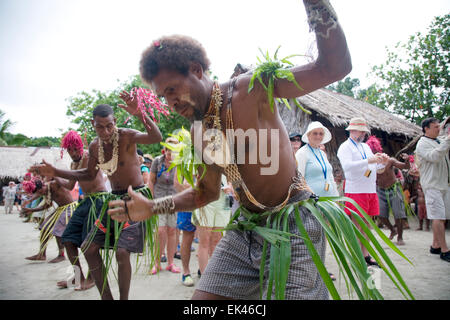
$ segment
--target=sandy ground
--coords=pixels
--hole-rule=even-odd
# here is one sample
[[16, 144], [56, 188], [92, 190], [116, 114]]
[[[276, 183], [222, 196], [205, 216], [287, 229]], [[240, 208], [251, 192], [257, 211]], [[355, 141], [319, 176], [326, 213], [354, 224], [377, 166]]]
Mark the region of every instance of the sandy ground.
[[[0, 300], [10, 299], [39, 300], [99, 300], [99, 294], [95, 287], [89, 290], [80, 292], [72, 289], [59, 289], [56, 285], [57, 281], [67, 279], [68, 272], [71, 268], [68, 260], [55, 264], [45, 262], [32, 262], [24, 259], [37, 253], [39, 244], [39, 232], [34, 223], [23, 223], [16, 210], [10, 215], [4, 215], [4, 208], [0, 206]], [[432, 231], [416, 231], [417, 223], [415, 219], [410, 219], [411, 229], [404, 231], [404, 238], [406, 245], [401, 247], [401, 251], [412, 261], [413, 266], [389, 249], [388, 253], [416, 298], [420, 300], [432, 299], [445, 300], [450, 300], [450, 263], [440, 260], [439, 256], [430, 254], [428, 250], [432, 240]], [[129, 298], [133, 300], [183, 300], [190, 299], [196, 287], [186, 287], [181, 284], [181, 274], [174, 274], [164, 270], [158, 275], [148, 275], [148, 268], [142, 265], [136, 270], [136, 255], [132, 255], [132, 264], [135, 269], [133, 274]], [[401, 294], [383, 272], [375, 273], [375, 283], [385, 298], [389, 300], [403, 299]], [[345, 283], [339, 281], [338, 269], [331, 252], [327, 250], [326, 265], [330, 272], [334, 272], [338, 278], [336, 285], [342, 296], [347, 297]], [[197, 272], [198, 266], [196, 251], [191, 254], [190, 266], [194, 281], [198, 282]], [[55, 240], [51, 240], [47, 252], [47, 262], [58, 254]], [[112, 277], [110, 281], [114, 297], [118, 298], [119, 294], [116, 280]], [[447, 244], [450, 244], [450, 230], [446, 229]], [[82, 256], [81, 261], [83, 268], [87, 271], [87, 264]], [[181, 266], [181, 260], [174, 259], [177, 266]], [[388, 235], [388, 230], [382, 230]], [[193, 244], [196, 249], [198, 244]], [[163, 268], [168, 264], [163, 263]], [[386, 249], [388, 245], [382, 245]]]

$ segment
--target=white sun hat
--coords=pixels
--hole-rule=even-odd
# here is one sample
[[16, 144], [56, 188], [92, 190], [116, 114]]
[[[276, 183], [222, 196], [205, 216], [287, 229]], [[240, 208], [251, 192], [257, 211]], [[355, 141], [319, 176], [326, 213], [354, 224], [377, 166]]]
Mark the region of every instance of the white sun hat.
[[307, 129], [305, 133], [302, 136], [302, 141], [306, 143], [309, 143], [308, 134], [310, 132], [315, 129], [316, 129], [320, 128], [324, 130], [324, 136], [322, 140], [321, 144], [324, 144], [330, 141], [332, 138], [331, 132], [325, 127], [324, 127], [322, 123], [318, 121], [314, 121], [309, 124]]
[[350, 120], [349, 125], [345, 130], [350, 131], [350, 130], [363, 131], [370, 133], [370, 130], [365, 119], [361, 117], [355, 117]]

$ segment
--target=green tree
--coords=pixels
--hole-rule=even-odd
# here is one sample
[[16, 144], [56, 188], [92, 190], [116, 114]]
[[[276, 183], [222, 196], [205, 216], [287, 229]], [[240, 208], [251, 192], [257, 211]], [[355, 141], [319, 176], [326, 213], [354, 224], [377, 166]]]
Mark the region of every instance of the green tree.
[[4, 111], [0, 110], [0, 146], [4, 146], [8, 145], [5, 138], [6, 138], [6, 132], [10, 130], [14, 123], [9, 119], [5, 119], [6, 115], [6, 114]]
[[[135, 117], [130, 117], [130, 115], [116, 105], [124, 103], [119, 97], [120, 92], [124, 90], [129, 91], [135, 87], [147, 87], [141, 80], [139, 76], [137, 75], [130, 78], [129, 80], [119, 84], [117, 88], [109, 92], [105, 92], [94, 90], [90, 93], [83, 91], [75, 96], [67, 99], [68, 103], [66, 115], [71, 118], [73, 123], [77, 126], [76, 130], [81, 134], [84, 139], [85, 135], [88, 144], [97, 136], [91, 122], [93, 109], [99, 104], [107, 104], [112, 106], [117, 120], [118, 127], [132, 128], [141, 131], [145, 131], [143, 123]], [[162, 134], [164, 139], [175, 130], [184, 126], [187, 130], [191, 127], [189, 121], [173, 112], [167, 118], [163, 116], [157, 117], [159, 123], [157, 124]], [[162, 147], [157, 143], [152, 145], [137, 145], [143, 152], [151, 154], [155, 156], [159, 155]]]
[[407, 42], [403, 44], [399, 42], [392, 51], [388, 49], [387, 59], [385, 63], [374, 67], [372, 71], [381, 81], [379, 86], [381, 90], [379, 103], [384, 105], [391, 112], [402, 115], [413, 122], [420, 123], [424, 118], [429, 117], [443, 118], [450, 113], [450, 104], [449, 100], [450, 78], [449, 72], [450, 62], [449, 48], [450, 44], [450, 13], [443, 16], [435, 17], [428, 29], [427, 34], [417, 33], [411, 36]]
[[23, 146], [44, 147], [59, 147], [61, 139], [56, 137], [52, 137], [47, 136], [43, 137], [29, 138], [22, 143]]
[[328, 86], [327, 89], [353, 97], [356, 97], [357, 93], [357, 89], [360, 85], [360, 80], [357, 78], [346, 77], [343, 81], [339, 81], [335, 83]]

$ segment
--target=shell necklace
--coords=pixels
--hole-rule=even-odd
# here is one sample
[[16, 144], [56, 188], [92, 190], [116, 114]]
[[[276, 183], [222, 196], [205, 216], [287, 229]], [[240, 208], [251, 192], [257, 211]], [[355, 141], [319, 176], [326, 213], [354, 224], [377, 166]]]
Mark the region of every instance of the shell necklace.
[[206, 139], [210, 140], [205, 149], [204, 156], [208, 161], [222, 167], [226, 167], [231, 161], [229, 145], [225, 136], [222, 131], [220, 116], [220, 111], [222, 104], [222, 94], [219, 86], [217, 82], [214, 82], [209, 109], [206, 113], [203, 121]]
[[77, 162], [76, 161], [72, 161], [71, 166], [71, 170], [78, 170], [82, 168], [84, 159], [86, 158], [87, 154], [86, 152], [83, 152], [81, 159]]
[[107, 176], [113, 175], [117, 169], [118, 158], [119, 154], [118, 142], [119, 138], [118, 129], [116, 128], [110, 140], [106, 142], [113, 145], [113, 150], [111, 159], [107, 162], [105, 162], [103, 145], [104, 141], [99, 138], [98, 153], [98, 163], [96, 167], [97, 169], [101, 169]]

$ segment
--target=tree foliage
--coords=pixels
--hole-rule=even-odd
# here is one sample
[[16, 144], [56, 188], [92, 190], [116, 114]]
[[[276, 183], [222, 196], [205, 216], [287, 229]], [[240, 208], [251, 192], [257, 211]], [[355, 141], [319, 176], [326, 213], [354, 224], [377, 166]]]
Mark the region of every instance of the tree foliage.
[[6, 134], [10, 129], [14, 123], [9, 119], [6, 119], [6, 114], [4, 111], [0, 110], [0, 146], [3, 146], [8, 145], [8, 144], [5, 138]]
[[419, 124], [424, 118], [429, 117], [443, 118], [450, 113], [449, 95], [450, 91], [450, 77], [449, 73], [450, 61], [449, 49], [450, 45], [450, 14], [435, 17], [429, 28], [427, 34], [416, 33], [410, 37], [406, 43], [398, 43], [393, 50], [388, 49], [386, 62], [373, 68], [372, 72], [381, 80], [379, 105], [385, 106], [389, 111], [402, 115], [408, 119]]
[[[144, 132], [145, 130], [143, 123], [135, 117], [131, 117], [127, 112], [118, 107], [118, 104], [125, 104], [119, 97], [120, 92], [124, 90], [129, 91], [135, 87], [147, 87], [137, 75], [130, 78], [129, 80], [119, 84], [117, 88], [108, 92], [103, 92], [98, 90], [94, 90], [90, 93], [84, 91], [79, 93], [75, 96], [67, 99], [68, 103], [66, 115], [71, 118], [73, 123], [78, 127], [73, 130], [77, 130], [82, 136], [89, 143], [97, 136], [91, 122], [93, 109], [100, 104], [107, 104], [112, 106], [117, 122], [118, 127], [132, 128]], [[171, 113], [168, 118], [162, 117], [159, 118], [158, 126], [163, 136], [163, 139], [167, 138], [169, 134], [182, 127], [190, 128], [190, 123], [185, 119], [175, 113]], [[139, 145], [138, 147], [145, 153], [149, 153], [155, 156], [160, 154], [161, 145], [157, 144], [151, 145]]]

